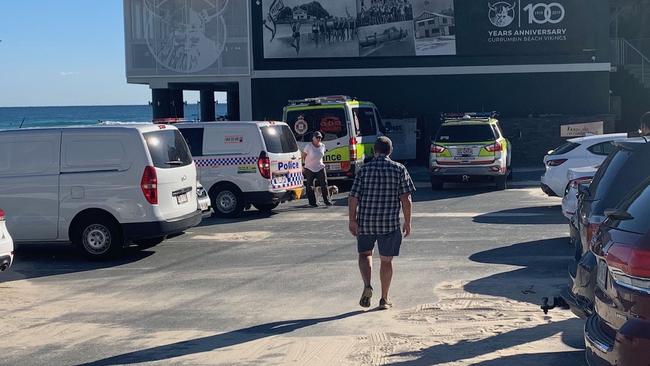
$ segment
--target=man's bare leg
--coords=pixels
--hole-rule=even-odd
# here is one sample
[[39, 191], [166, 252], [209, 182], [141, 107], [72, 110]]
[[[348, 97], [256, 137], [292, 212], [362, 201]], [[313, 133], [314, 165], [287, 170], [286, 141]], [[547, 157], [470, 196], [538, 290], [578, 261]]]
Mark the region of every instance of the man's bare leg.
[[392, 261], [393, 257], [388, 257], [382, 256], [380, 257], [381, 261], [380, 274], [381, 285], [382, 299], [388, 300], [388, 294], [392, 279], [393, 271]]
[[372, 251], [365, 252], [359, 253], [359, 257], [358, 262], [361, 275], [365, 287], [371, 286], [372, 261]]

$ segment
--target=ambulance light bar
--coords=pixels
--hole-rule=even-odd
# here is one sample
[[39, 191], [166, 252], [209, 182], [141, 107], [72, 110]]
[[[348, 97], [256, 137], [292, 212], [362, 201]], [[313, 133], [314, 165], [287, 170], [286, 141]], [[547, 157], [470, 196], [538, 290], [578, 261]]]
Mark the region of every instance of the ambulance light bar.
[[334, 95], [330, 96], [324, 96], [309, 98], [294, 100], [289, 100], [289, 104], [294, 105], [300, 104], [304, 104], [317, 105], [329, 102], [345, 102], [349, 101], [356, 100], [356, 98], [343, 95]]
[[483, 119], [496, 118], [499, 112], [493, 111], [491, 112], [477, 112], [455, 113], [442, 113], [441, 117], [443, 121], [453, 119], [458, 120], [463, 119], [461, 120]]

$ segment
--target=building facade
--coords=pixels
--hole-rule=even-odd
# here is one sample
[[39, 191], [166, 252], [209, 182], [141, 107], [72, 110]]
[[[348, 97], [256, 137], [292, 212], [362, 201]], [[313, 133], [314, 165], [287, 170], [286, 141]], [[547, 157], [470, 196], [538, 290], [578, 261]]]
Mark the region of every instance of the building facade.
[[[214, 91], [228, 92], [229, 119], [282, 119], [282, 109], [288, 100], [320, 95], [349, 95], [373, 101], [386, 119], [418, 119], [418, 151], [424, 150], [440, 122], [441, 112], [498, 110], [504, 119], [554, 115], [567, 120], [608, 114], [610, 103], [609, 9], [607, 0], [557, 0], [549, 3], [536, 0], [491, 1], [487, 0], [377, 0], [373, 1], [353, 0], [264, 0], [208, 2], [201, 0], [124, 0], [126, 41], [127, 82], [150, 85], [155, 118], [181, 117], [182, 90], [202, 90], [202, 120], [213, 120]], [[304, 11], [299, 27], [294, 19], [296, 6]], [[519, 131], [519, 144], [526, 144], [528, 131]]]

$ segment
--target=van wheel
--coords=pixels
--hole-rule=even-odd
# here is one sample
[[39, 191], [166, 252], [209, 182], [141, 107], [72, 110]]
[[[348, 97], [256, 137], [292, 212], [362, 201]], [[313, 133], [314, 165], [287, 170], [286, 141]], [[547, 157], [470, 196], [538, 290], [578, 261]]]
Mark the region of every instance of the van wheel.
[[506, 175], [502, 175], [504, 176], [497, 176], [495, 180], [496, 180], [496, 185], [498, 190], [506, 190], [507, 188], [507, 184], [508, 176]]
[[235, 186], [223, 186], [213, 189], [210, 195], [214, 212], [217, 217], [232, 218], [239, 216], [244, 210], [245, 206], [241, 192]]
[[431, 177], [431, 184], [432, 190], [436, 191], [439, 190], [443, 190], [444, 186], [444, 182], [442, 178], [438, 177]]
[[274, 209], [278, 207], [279, 203], [272, 203], [268, 204], [253, 204], [254, 207], [260, 211], [265, 213], [269, 213], [270, 212]]
[[73, 239], [74, 244], [83, 251], [84, 255], [90, 259], [98, 260], [116, 257], [123, 253], [124, 245], [123, 237], [119, 225], [112, 220], [102, 217], [91, 217], [82, 220], [78, 225], [75, 231]]
[[134, 245], [135, 244], [142, 249], [152, 248], [161, 243], [165, 240], [165, 239], [164, 235], [163, 237], [153, 238], [134, 241]]

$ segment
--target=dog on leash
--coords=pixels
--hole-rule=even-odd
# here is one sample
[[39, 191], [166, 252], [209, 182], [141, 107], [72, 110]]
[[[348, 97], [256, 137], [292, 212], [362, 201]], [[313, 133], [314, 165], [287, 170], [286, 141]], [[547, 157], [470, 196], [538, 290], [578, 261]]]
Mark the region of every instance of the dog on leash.
[[[327, 186], [329, 197], [333, 197], [333, 196], [338, 194], [339, 192], [337, 185]], [[315, 186], [317, 187], [313, 187], [316, 198], [318, 200], [322, 199], [322, 188], [319, 186]]]

